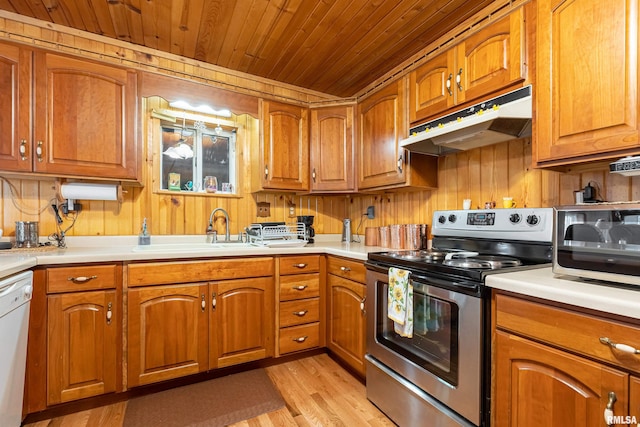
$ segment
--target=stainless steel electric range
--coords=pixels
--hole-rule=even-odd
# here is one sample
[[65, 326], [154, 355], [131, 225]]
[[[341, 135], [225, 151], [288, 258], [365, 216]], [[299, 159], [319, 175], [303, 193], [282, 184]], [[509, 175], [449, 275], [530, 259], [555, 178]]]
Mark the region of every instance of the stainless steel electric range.
[[[435, 211], [433, 217], [431, 250], [369, 253], [367, 263], [367, 303], [370, 308], [367, 323], [366, 385], [368, 398], [400, 426], [428, 425], [432, 427], [449, 426], [488, 426], [490, 417], [490, 293], [484, 284], [486, 275], [551, 265], [552, 252], [553, 211], [550, 207], [514, 209]], [[411, 337], [404, 337], [395, 332], [393, 322], [388, 316], [389, 270], [391, 266], [408, 271], [413, 291], [413, 331]]]

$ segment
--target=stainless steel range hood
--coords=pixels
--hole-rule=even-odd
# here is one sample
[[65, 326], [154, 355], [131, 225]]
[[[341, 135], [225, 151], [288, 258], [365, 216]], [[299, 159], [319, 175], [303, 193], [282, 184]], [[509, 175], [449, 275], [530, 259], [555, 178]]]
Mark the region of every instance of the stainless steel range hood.
[[410, 137], [400, 141], [400, 146], [414, 152], [435, 155], [440, 155], [452, 152], [466, 150], [531, 135], [532, 99], [532, 89], [530, 85], [522, 88], [479, 103], [435, 120], [430, 121], [410, 129]]

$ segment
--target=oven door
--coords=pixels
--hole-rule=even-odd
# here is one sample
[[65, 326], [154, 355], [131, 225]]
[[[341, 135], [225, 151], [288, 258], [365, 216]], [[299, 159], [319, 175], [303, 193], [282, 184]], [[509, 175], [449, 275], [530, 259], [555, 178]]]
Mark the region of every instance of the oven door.
[[[389, 393], [395, 386], [391, 384], [394, 376], [397, 382], [407, 381], [427, 395], [428, 405], [439, 409], [436, 414], [447, 421], [436, 422], [432, 425], [469, 425], [452, 414], [451, 409], [477, 426], [481, 424], [483, 329], [482, 299], [477, 296], [454, 291], [438, 286], [438, 279], [412, 278], [413, 292], [414, 327], [412, 338], [404, 338], [394, 332], [393, 322], [387, 316], [388, 274], [367, 270], [367, 300], [370, 314], [367, 319], [367, 359], [373, 366], [367, 366], [367, 391], [369, 398], [385, 412], [385, 405], [399, 407], [411, 399], [399, 398], [399, 402], [389, 405]], [[376, 394], [376, 390], [383, 394], [385, 402], [376, 402], [371, 396]], [[398, 409], [398, 416], [409, 413], [406, 409]], [[391, 416], [399, 425], [405, 423]], [[432, 419], [432, 410], [425, 412]]]

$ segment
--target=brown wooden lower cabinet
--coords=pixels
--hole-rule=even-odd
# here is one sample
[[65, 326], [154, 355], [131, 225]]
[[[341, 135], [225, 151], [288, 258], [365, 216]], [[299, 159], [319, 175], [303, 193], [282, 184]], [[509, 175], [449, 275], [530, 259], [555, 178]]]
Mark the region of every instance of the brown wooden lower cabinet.
[[130, 289], [128, 293], [128, 359], [129, 363], [128, 386], [132, 387], [180, 377], [213, 369], [265, 358], [273, 355], [274, 304], [273, 299], [274, 277], [265, 277], [179, 285], [151, 286]]
[[366, 348], [366, 321], [365, 298], [366, 293], [365, 276], [365, 268], [363, 263], [342, 258], [329, 256], [327, 260], [328, 319], [327, 346], [331, 351], [361, 375], [365, 376], [365, 369], [364, 356]]
[[283, 256], [279, 258], [278, 297], [278, 345], [277, 356], [299, 351], [307, 350], [325, 345], [323, 324], [324, 320], [324, 301], [320, 298], [321, 290], [324, 286], [324, 278], [320, 276], [321, 264], [321, 255], [303, 255], [301, 256]]
[[128, 289], [128, 386], [133, 387], [206, 371], [208, 367], [208, 314], [209, 296], [208, 283], [159, 286], [153, 286]]
[[212, 301], [209, 326], [210, 334], [209, 352], [210, 356], [209, 368], [218, 368], [270, 357], [274, 355], [274, 331], [275, 327], [274, 314], [275, 309], [274, 292], [274, 277], [263, 277], [259, 278], [229, 280], [212, 284]]
[[627, 424], [635, 418], [634, 426], [640, 421], [640, 362], [637, 355], [621, 352], [601, 342], [600, 338], [606, 337], [615, 342], [638, 348], [640, 344], [640, 325], [638, 321], [538, 300], [532, 300], [512, 294], [495, 292], [494, 299], [496, 329], [494, 333], [493, 425], [497, 427], [560, 426], [605, 426], [605, 410], [609, 406], [614, 412], [610, 425]]
[[116, 391], [118, 372], [117, 359], [121, 345], [118, 332], [121, 323], [115, 290], [55, 294], [47, 297], [47, 314], [48, 318], [47, 331], [48, 350], [47, 377], [48, 386], [47, 406]]
[[614, 392], [617, 400], [614, 405], [615, 415], [628, 415], [628, 385], [629, 375], [619, 370], [516, 336], [499, 331], [496, 335], [496, 384], [494, 400], [495, 404], [495, 426], [538, 427], [542, 425], [549, 426], [603, 426], [604, 411], [609, 399], [609, 393]]

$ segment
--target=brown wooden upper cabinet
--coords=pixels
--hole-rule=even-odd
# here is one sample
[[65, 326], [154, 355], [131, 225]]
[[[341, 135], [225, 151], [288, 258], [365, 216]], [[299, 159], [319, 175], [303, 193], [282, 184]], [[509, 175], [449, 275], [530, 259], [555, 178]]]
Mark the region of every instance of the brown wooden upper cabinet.
[[406, 85], [404, 79], [399, 79], [362, 101], [358, 106], [359, 129], [358, 138], [358, 190], [397, 188], [408, 187], [437, 188], [437, 158], [432, 156], [413, 154], [399, 147], [399, 140], [405, 136], [407, 131], [406, 109]]
[[519, 8], [508, 16], [475, 33], [450, 49], [431, 59], [410, 74], [409, 119], [412, 124], [441, 114], [451, 108], [471, 101], [490, 96], [496, 92], [508, 88], [512, 89], [515, 84], [523, 82], [526, 76], [525, 61], [525, 52], [524, 9]]
[[31, 150], [31, 106], [30, 102], [32, 91], [31, 86], [33, 54], [31, 50], [7, 44], [0, 44], [0, 88], [2, 95], [0, 99], [0, 115], [5, 119], [0, 121], [0, 134], [4, 136], [0, 140], [0, 169], [7, 171], [24, 171], [28, 172], [32, 170], [32, 163], [29, 157]]
[[260, 153], [261, 157], [260, 182], [257, 189], [270, 190], [276, 190], [305, 191], [309, 190], [309, 146], [308, 109], [298, 106], [269, 101], [263, 101], [261, 124], [262, 128]]
[[6, 117], [14, 118], [0, 124], [0, 130], [5, 137], [0, 144], [0, 169], [20, 172], [35, 172], [49, 175], [141, 181], [141, 171], [138, 165], [141, 159], [141, 151], [137, 141], [137, 75], [133, 71], [52, 54], [41, 51], [34, 51], [0, 43], [0, 86], [6, 95], [0, 102], [0, 108]]
[[141, 151], [137, 143], [138, 110], [137, 105], [137, 76], [135, 72], [107, 65], [103, 65], [38, 51], [35, 58], [34, 137], [35, 143], [34, 170], [59, 176], [67, 175], [141, 181], [139, 164], [141, 158]]
[[336, 106], [311, 110], [311, 148], [310, 152], [311, 188], [312, 192], [346, 192], [355, 190], [354, 141], [355, 143], [354, 106]]
[[638, 1], [614, 0], [607, 2], [592, 0], [577, 0], [569, 2], [537, 0], [536, 60], [536, 103], [533, 132], [533, 161], [536, 166], [554, 166], [582, 161], [618, 157], [639, 150], [638, 96]]

